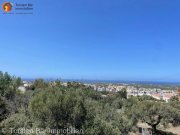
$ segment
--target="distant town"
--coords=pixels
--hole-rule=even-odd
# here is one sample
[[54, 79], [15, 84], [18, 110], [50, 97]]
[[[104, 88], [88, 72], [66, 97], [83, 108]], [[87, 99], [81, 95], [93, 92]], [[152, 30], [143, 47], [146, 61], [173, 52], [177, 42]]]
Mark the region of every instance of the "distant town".
[[[124, 89], [127, 91], [127, 98], [131, 97], [132, 96], [141, 96], [145, 95], [153, 97], [153, 98], [158, 100], [162, 100], [166, 102], [168, 102], [172, 97], [177, 96], [179, 99], [180, 101], [179, 91], [179, 87], [177, 86], [155, 85], [141, 84], [137, 84], [119, 83], [101, 83], [97, 82], [99, 83], [83, 83], [83, 85], [90, 87], [91, 87], [96, 91], [102, 92], [106, 92], [115, 93], [120, 91]], [[33, 85], [33, 81], [23, 81], [22, 85], [19, 88], [20, 91], [24, 92], [30, 87]], [[67, 83], [69, 82], [61, 82], [61, 85], [67, 87]], [[53, 81], [49, 82], [53, 85], [56, 83]], [[108, 95], [104, 95], [105, 98]], [[81, 84], [80, 82], [77, 83]]]

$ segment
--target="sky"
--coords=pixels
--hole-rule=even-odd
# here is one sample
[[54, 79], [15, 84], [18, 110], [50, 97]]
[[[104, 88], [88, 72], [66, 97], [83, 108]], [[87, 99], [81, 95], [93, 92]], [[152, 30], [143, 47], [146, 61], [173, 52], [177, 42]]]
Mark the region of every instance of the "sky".
[[[180, 0], [90, 0], [28, 0], [29, 2], [34, 4], [33, 14], [29, 15], [6, 14], [2, 14], [3, 10], [0, 10], [0, 70], [4, 72], [6, 71], [13, 75], [20, 76], [24, 78], [37, 78], [41, 77], [46, 78], [81, 79], [114, 80], [149, 81], [163, 81], [180, 82]], [[16, 3], [26, 3], [26, 0], [9, 0], [9, 2]], [[1, 5], [5, 1], [0, 1]]]

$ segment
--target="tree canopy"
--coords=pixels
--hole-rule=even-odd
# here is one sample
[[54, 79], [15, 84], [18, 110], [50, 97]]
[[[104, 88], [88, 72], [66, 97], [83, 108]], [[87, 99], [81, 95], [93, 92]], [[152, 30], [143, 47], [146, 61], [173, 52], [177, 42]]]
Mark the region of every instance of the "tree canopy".
[[[70, 127], [84, 131], [80, 134], [97, 135], [127, 135], [131, 132], [138, 133], [138, 124], [139, 122], [148, 124], [152, 129], [154, 135], [159, 135], [159, 126], [167, 127], [170, 123], [174, 126], [180, 126], [180, 102], [175, 96], [168, 103], [160, 101], [148, 96], [132, 97], [127, 98], [127, 91], [124, 89], [116, 93], [106, 92], [99, 92], [94, 90], [90, 87], [78, 82], [68, 82], [67, 86], [63, 86], [59, 79], [54, 82], [48, 82], [41, 79], [35, 80], [30, 88], [25, 93], [21, 93], [16, 89], [23, 84], [22, 83], [21, 79], [10, 75], [7, 73], [0, 72], [0, 129], [5, 129], [7, 132], [0, 131], [0, 134], [5, 135], [15, 135], [9, 131], [10, 128], [17, 129], [22, 128], [33, 129], [38, 128], [46, 130], [47, 129], [65, 129]], [[45, 135], [50, 135], [49, 133], [45, 133]]]

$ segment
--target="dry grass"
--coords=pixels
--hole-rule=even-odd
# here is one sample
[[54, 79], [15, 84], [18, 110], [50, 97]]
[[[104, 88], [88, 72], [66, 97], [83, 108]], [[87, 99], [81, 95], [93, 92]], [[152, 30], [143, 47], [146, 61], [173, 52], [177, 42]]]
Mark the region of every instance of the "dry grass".
[[164, 130], [165, 131], [170, 132], [174, 134], [180, 135], [180, 126], [176, 127], [171, 127]]
[[[158, 128], [158, 129], [166, 132], [170, 132], [177, 135], [180, 135], [180, 126], [174, 127], [171, 125], [168, 126], [170, 127], [165, 129], [163, 128]], [[139, 122], [138, 125], [138, 127], [149, 128], [151, 128], [145, 123], [143, 123]], [[132, 135], [134, 134], [129, 134]]]

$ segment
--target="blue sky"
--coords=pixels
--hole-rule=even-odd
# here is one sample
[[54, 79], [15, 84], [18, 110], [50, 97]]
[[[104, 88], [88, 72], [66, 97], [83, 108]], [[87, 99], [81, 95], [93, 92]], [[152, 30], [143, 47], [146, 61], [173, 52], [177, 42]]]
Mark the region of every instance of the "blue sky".
[[[29, 0], [29, 2], [34, 4], [34, 15], [3, 15], [1, 9], [0, 20], [0, 70], [7, 71], [12, 74], [26, 78], [35, 78], [39, 77], [52, 78], [91, 79], [106, 79], [150, 81], [180, 81], [180, 1], [178, 0], [103, 0]], [[9, 0], [14, 3], [23, 3], [28, 2], [25, 0], [17, 0], [15, 1]]]

